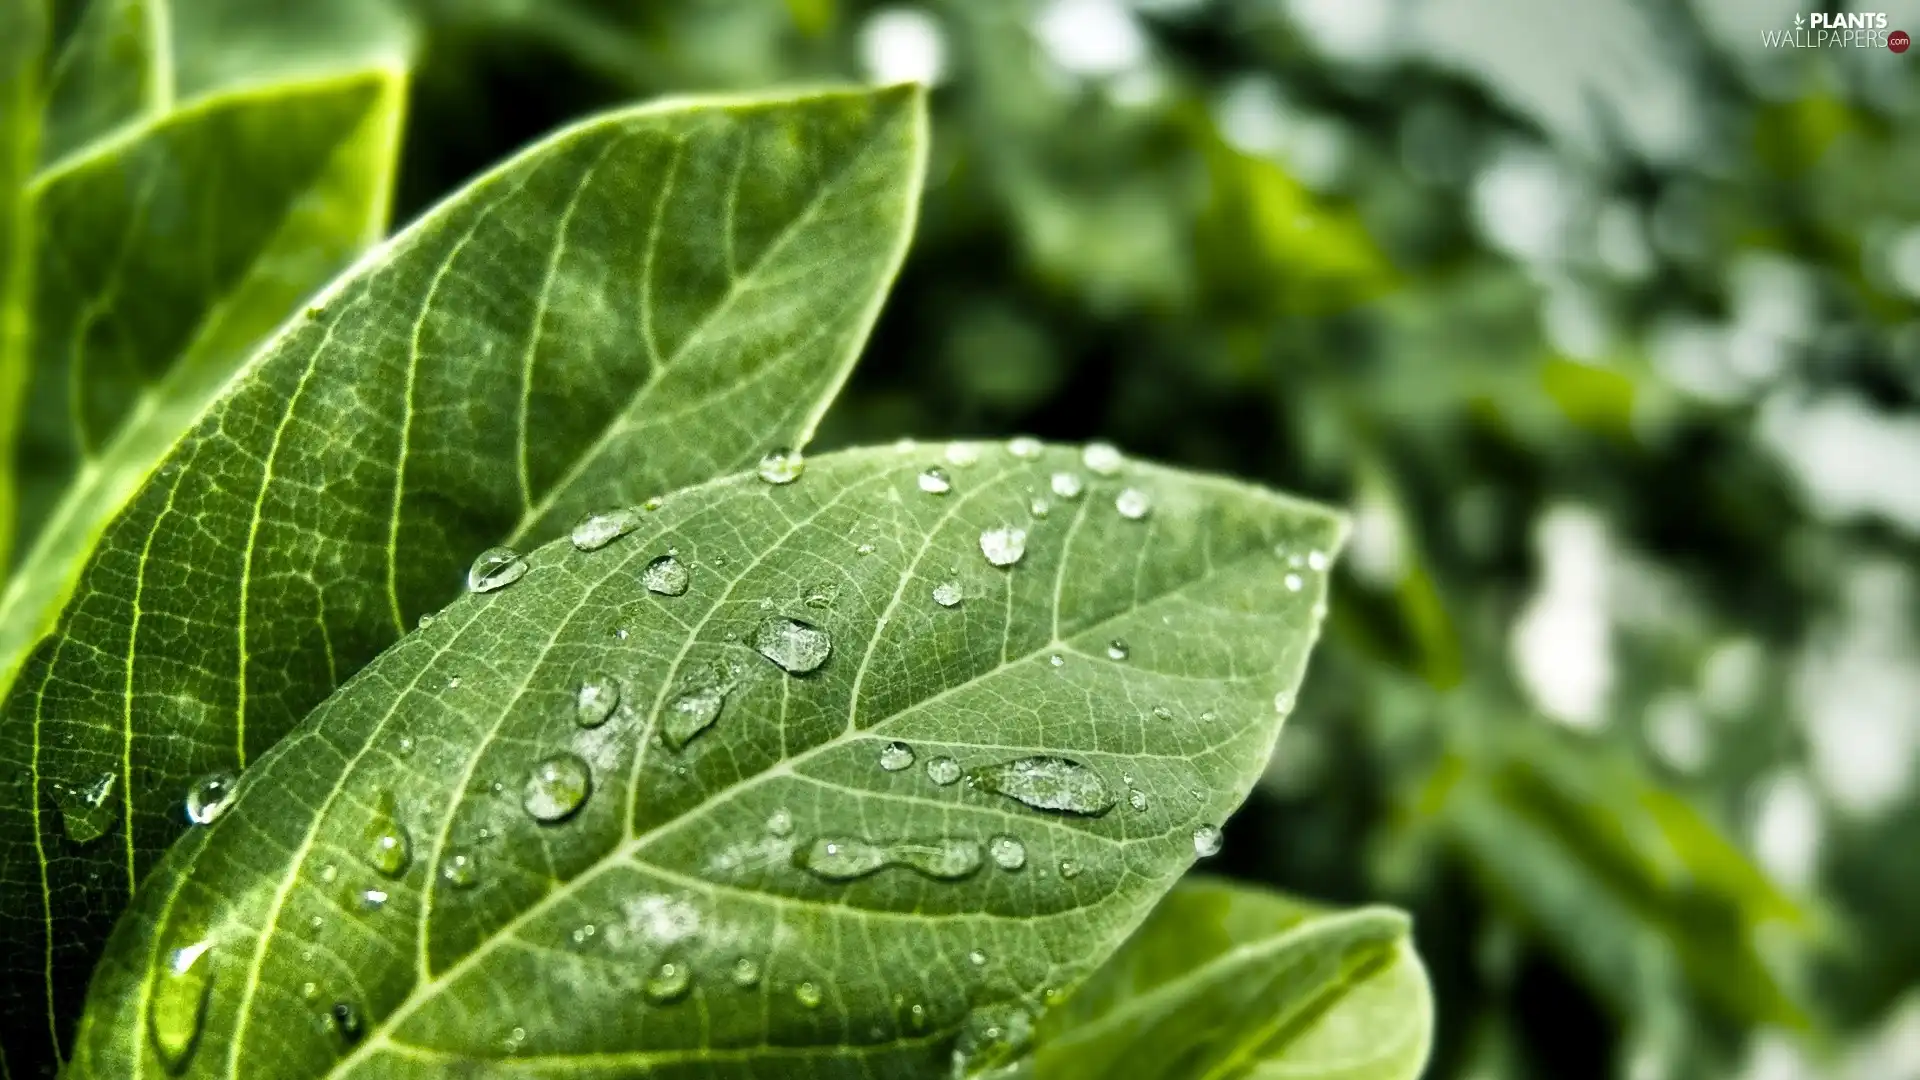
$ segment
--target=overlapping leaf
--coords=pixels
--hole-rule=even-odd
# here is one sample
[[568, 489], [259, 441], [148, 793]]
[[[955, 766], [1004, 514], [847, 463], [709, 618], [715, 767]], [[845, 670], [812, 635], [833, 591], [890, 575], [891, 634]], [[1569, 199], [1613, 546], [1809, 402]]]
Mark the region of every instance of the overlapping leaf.
[[42, 121], [42, 63], [47, 34], [46, 12], [39, 0], [0, 4], [0, 587], [7, 583], [13, 559], [11, 540], [15, 522], [17, 495], [13, 477], [19, 398], [25, 380], [26, 312], [31, 296], [33, 246], [28, 186], [38, 158]]
[[1091, 473], [1073, 449], [915, 446], [834, 453], [782, 486], [743, 476], [672, 495], [624, 538], [593, 552], [560, 540], [481, 579], [504, 587], [463, 597], [363, 670], [245, 776], [235, 803], [159, 868], [120, 927], [94, 986], [72, 1074], [321, 1077], [447, 1074], [687, 1077], [937, 1075], [1016, 1052], [1039, 1002], [1088, 973], [1148, 913], [1262, 771], [1315, 634], [1341, 520], [1326, 510], [1244, 485], [1139, 464]]
[[[773, 446], [802, 444], [852, 362], [904, 251], [917, 199], [924, 124], [918, 95], [905, 88], [749, 101], [677, 102], [614, 113], [559, 133], [479, 180], [366, 259], [249, 364], [105, 531], [55, 632], [34, 651], [0, 717], [0, 906], [6, 910], [6, 985], [60, 1016], [77, 998], [107, 930], [135, 882], [184, 824], [180, 801], [195, 776], [246, 765], [423, 612], [452, 596], [473, 552], [495, 542], [545, 539], [587, 508], [640, 498], [742, 466]], [[114, 804], [106, 824], [86, 810], [97, 801]]]
[[171, 53], [167, 24], [167, 0], [69, 0], [55, 5], [55, 12], [77, 8], [75, 23], [59, 44], [47, 75], [44, 133], [40, 152], [42, 161], [51, 164], [126, 125], [160, 113], [172, 98]]
[[1130, 1080], [1230, 1080], [1238, 1077], [1301, 1080], [1414, 1080], [1425, 1064], [1432, 1032], [1433, 1006], [1426, 977], [1408, 939], [1406, 916], [1388, 909], [1326, 910], [1280, 895], [1220, 881], [1196, 879], [1180, 883], [1127, 943], [1064, 1005], [1048, 1012], [1037, 1033], [1032, 1075], [1043, 1080], [1126, 1077]]

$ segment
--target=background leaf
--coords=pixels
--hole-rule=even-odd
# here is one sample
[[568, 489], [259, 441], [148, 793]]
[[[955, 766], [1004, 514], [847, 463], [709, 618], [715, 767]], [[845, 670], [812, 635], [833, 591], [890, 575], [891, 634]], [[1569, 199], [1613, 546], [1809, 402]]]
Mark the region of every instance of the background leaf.
[[1117, 953], [1062, 1005], [1049, 1011], [1037, 1029], [1033, 1076], [1047, 1079], [1126, 1077], [1132, 1080], [1188, 1080], [1268, 1077], [1295, 1080], [1414, 1080], [1426, 1062], [1434, 1009], [1424, 972], [1408, 938], [1406, 916], [1382, 907], [1339, 912], [1264, 890], [1203, 878], [1182, 881]]
[[[1325, 509], [1238, 483], [1139, 464], [1089, 474], [1076, 451], [1023, 442], [853, 450], [815, 460], [796, 483], [740, 477], [675, 494], [612, 547], [585, 553], [563, 540], [535, 552], [495, 591], [464, 596], [361, 672], [243, 778], [237, 801], [161, 867], [121, 926], [95, 984], [74, 1076], [123, 1076], [164, 1056], [206, 1074], [308, 1076], [472, 1069], [506, 1057], [571, 1076], [932, 1075], [1015, 1051], [1045, 990], [1069, 987], [1119, 944], [1209, 841], [1263, 768], [1307, 659], [1344, 521]], [[583, 708], [582, 687], [618, 687], [618, 709]]]
[[25, 382], [28, 330], [26, 310], [31, 300], [33, 237], [27, 190], [38, 156], [42, 119], [42, 66], [47, 34], [45, 7], [39, 0], [25, 0], [0, 6], [0, 587], [8, 582], [17, 497], [14, 475], [19, 399]]
[[[106, 530], [55, 632], [36, 649], [0, 716], [0, 899], [4, 899], [9, 1013], [69, 1015], [113, 919], [145, 870], [183, 826], [182, 801], [196, 776], [244, 767], [423, 612], [452, 596], [474, 551], [554, 536], [586, 509], [631, 501], [748, 464], [772, 446], [804, 444], [858, 351], [906, 246], [918, 194], [924, 120], [917, 92], [902, 88], [759, 100], [674, 102], [615, 113], [562, 132], [502, 166], [370, 255], [250, 363]], [[104, 825], [90, 809], [104, 783], [117, 823]]]
[[167, 0], [56, 0], [52, 8], [56, 46], [47, 79], [44, 132], [41, 149], [42, 163], [53, 163], [120, 127], [166, 110], [172, 99], [171, 44], [169, 36]]

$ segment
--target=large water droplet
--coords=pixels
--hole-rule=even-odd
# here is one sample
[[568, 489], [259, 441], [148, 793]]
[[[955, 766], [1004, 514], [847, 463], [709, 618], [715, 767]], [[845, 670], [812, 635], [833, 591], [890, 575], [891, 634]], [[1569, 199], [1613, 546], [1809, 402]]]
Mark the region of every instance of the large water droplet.
[[769, 453], [761, 459], [757, 471], [760, 478], [769, 484], [782, 485], [791, 483], [801, 477], [805, 467], [804, 454], [800, 450], [779, 449]]
[[1050, 479], [1050, 487], [1054, 494], [1063, 499], [1070, 500], [1078, 498], [1084, 490], [1084, 482], [1078, 474], [1064, 471], [1053, 473]]
[[806, 622], [782, 616], [773, 616], [762, 622], [753, 632], [751, 643], [756, 650], [790, 674], [801, 675], [815, 671], [829, 658], [832, 643], [827, 632]]
[[662, 722], [662, 737], [669, 747], [677, 750], [682, 748], [696, 736], [716, 722], [724, 708], [731, 687], [727, 683], [716, 682], [694, 686], [681, 692], [670, 704]]
[[981, 549], [988, 562], [997, 567], [1009, 567], [1019, 562], [1024, 555], [1027, 536], [1026, 529], [1013, 526], [1001, 526], [982, 531], [979, 542]]
[[641, 574], [641, 582], [648, 591], [663, 596], [677, 597], [687, 592], [690, 584], [690, 570], [670, 554], [656, 557], [647, 563]]
[[52, 792], [60, 812], [63, 829], [69, 840], [77, 844], [86, 844], [98, 839], [111, 829], [118, 818], [118, 804], [108, 801], [119, 776], [114, 772], [103, 772], [79, 784], [52, 783]]
[[523, 806], [528, 815], [541, 822], [552, 823], [566, 819], [579, 809], [591, 792], [591, 772], [585, 761], [573, 754], [563, 752], [543, 760], [534, 767], [523, 787]]
[[231, 804], [239, 779], [231, 772], [219, 771], [202, 776], [190, 786], [185, 799], [185, 813], [189, 822], [198, 825], [209, 825]]
[[1024, 460], [1031, 460], [1038, 457], [1042, 453], [1043, 447], [1039, 440], [1030, 436], [1018, 436], [1009, 440], [1006, 445], [1009, 453], [1016, 458]]
[[1121, 452], [1111, 444], [1103, 441], [1090, 443], [1085, 446], [1082, 453], [1082, 461], [1086, 468], [1098, 475], [1111, 476], [1119, 472], [1124, 462]]
[[950, 492], [952, 488], [951, 479], [944, 469], [937, 467], [929, 467], [919, 474], [917, 481], [919, 489], [927, 494], [944, 495]]
[[411, 863], [411, 839], [406, 827], [395, 818], [395, 800], [391, 793], [382, 793], [379, 797], [376, 810], [363, 831], [363, 855], [368, 864], [384, 876], [395, 879], [403, 874]]
[[617, 681], [604, 675], [596, 675], [583, 682], [576, 693], [575, 716], [578, 725], [585, 728], [596, 728], [607, 721], [619, 703], [622, 689]]
[[1023, 843], [1016, 838], [1006, 835], [998, 835], [991, 838], [988, 847], [989, 856], [998, 867], [1010, 871], [1018, 870], [1024, 867], [1026, 860], [1026, 850]]
[[742, 988], [750, 988], [757, 985], [761, 977], [760, 965], [750, 957], [740, 957], [733, 964], [731, 970], [731, 978], [734, 984]]
[[881, 768], [889, 772], [901, 771], [911, 767], [915, 761], [914, 751], [906, 743], [894, 741], [885, 745], [880, 752], [878, 760]]
[[1104, 815], [1116, 803], [1116, 798], [1099, 774], [1075, 761], [1053, 756], [1034, 756], [976, 769], [969, 773], [970, 782], [983, 789], [1012, 798], [1032, 808], [1090, 816]]
[[189, 1063], [202, 1031], [206, 1009], [214, 979], [214, 947], [212, 941], [200, 940], [186, 946], [174, 949], [155, 977], [148, 1012], [148, 1024], [152, 1042], [165, 1068], [172, 1073], [181, 1073]]
[[570, 533], [570, 541], [576, 549], [585, 552], [597, 551], [635, 530], [640, 522], [639, 515], [632, 509], [623, 509], [588, 513], [577, 521]]
[[692, 974], [690, 965], [682, 961], [669, 960], [661, 963], [643, 984], [643, 991], [648, 999], [655, 1004], [669, 1004], [680, 1000], [686, 996], [691, 986]]
[[474, 855], [458, 850], [454, 850], [447, 853], [442, 862], [440, 873], [441, 879], [450, 886], [457, 889], [467, 889], [476, 885], [479, 880], [477, 860]]
[[809, 1009], [817, 1008], [823, 1000], [820, 988], [811, 981], [803, 981], [795, 986], [793, 991], [795, 999], [802, 1006]]
[[528, 567], [523, 556], [511, 548], [503, 546], [497, 546], [482, 552], [470, 566], [467, 581], [469, 591], [475, 593], [487, 593], [501, 589], [516, 582], [526, 575]]
[[935, 602], [942, 607], [951, 608], [960, 604], [964, 598], [962, 588], [957, 582], [949, 581], [936, 586], [932, 591], [932, 597]]
[[936, 784], [942, 786], [950, 785], [958, 781], [962, 774], [961, 766], [952, 757], [940, 756], [929, 760], [926, 766], [926, 774]]
[[1223, 834], [1217, 826], [1206, 824], [1194, 828], [1192, 835], [1193, 848], [1196, 856], [1203, 858], [1218, 854], [1223, 845]]
[[1137, 521], [1145, 518], [1151, 510], [1151, 499], [1143, 490], [1130, 487], [1122, 490], [1115, 498], [1115, 509], [1124, 518]]
[[951, 881], [972, 874], [982, 865], [979, 844], [967, 839], [951, 838], [928, 843], [912, 842], [882, 845], [859, 839], [828, 838], [819, 840], [795, 853], [796, 864], [827, 881], [849, 881], [872, 874], [891, 865], [905, 867], [931, 878]]
[[1122, 639], [1111, 639], [1106, 648], [1106, 654], [1109, 659], [1116, 661], [1126, 661], [1130, 655], [1130, 646]]

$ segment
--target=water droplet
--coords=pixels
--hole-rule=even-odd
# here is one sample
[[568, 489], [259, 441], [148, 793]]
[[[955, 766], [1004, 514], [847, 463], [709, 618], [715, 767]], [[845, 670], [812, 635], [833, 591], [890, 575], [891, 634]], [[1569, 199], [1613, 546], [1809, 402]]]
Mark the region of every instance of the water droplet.
[[654, 496], [646, 499], [642, 504], [642, 510], [646, 512], [653, 512], [659, 510], [662, 506], [664, 501], [662, 497], [658, 496]]
[[949, 464], [959, 467], [967, 467], [977, 463], [980, 457], [980, 451], [978, 446], [972, 443], [951, 443], [946, 447], [945, 458]]
[[1310, 551], [1307, 558], [1309, 568], [1317, 572], [1325, 572], [1331, 563], [1328, 554], [1321, 550], [1316, 549]]
[[461, 685], [463, 680], [458, 676], [451, 677], [447, 684], [447, 689], [458, 689]]
[[1099, 774], [1075, 761], [1053, 756], [1032, 756], [973, 770], [969, 774], [970, 782], [986, 790], [1012, 798], [1032, 808], [1091, 816], [1103, 815], [1115, 804], [1115, 797]]
[[448, 853], [442, 861], [440, 875], [442, 880], [450, 886], [457, 889], [466, 889], [475, 886], [479, 880], [476, 856], [465, 852], [456, 850]]
[[63, 829], [69, 840], [77, 844], [86, 844], [98, 839], [111, 829], [117, 819], [117, 804], [108, 801], [119, 775], [114, 772], [103, 772], [86, 781], [71, 785], [56, 781], [50, 786], [60, 812]]
[[524, 557], [509, 547], [497, 546], [482, 552], [471, 564], [467, 578], [468, 590], [474, 593], [488, 593], [501, 589], [518, 581], [527, 573], [528, 567]]
[[1149, 804], [1148, 796], [1143, 792], [1136, 789], [1129, 793], [1128, 800], [1130, 807], [1136, 811], [1145, 811]]
[[1082, 453], [1082, 461], [1086, 468], [1098, 475], [1111, 476], [1119, 473], [1124, 461], [1121, 452], [1111, 444], [1103, 441], [1090, 443], [1085, 446]]
[[744, 956], [737, 959], [731, 967], [731, 978], [734, 984], [742, 988], [750, 988], [757, 985], [761, 977], [760, 965], [753, 959]]
[[781, 485], [789, 484], [800, 478], [805, 468], [804, 454], [799, 450], [779, 449], [768, 453], [760, 461], [757, 470], [759, 477], [768, 484]]
[[870, 543], [861, 543], [856, 549], [856, 553], [861, 556], [868, 556], [874, 553], [875, 547]]
[[1021, 1005], [1011, 1001], [981, 1007], [970, 1014], [952, 1052], [951, 1075], [956, 1077], [998, 1075], [996, 1068], [1016, 1060], [1026, 1053], [1033, 1037], [1033, 1016]]
[[381, 793], [375, 814], [363, 830], [363, 851], [366, 862], [384, 877], [396, 878], [404, 874], [411, 862], [411, 838], [405, 826], [394, 818], [395, 802], [391, 793]]
[[661, 963], [643, 984], [643, 991], [648, 999], [655, 1004], [668, 1004], [678, 1001], [686, 996], [691, 987], [692, 976], [691, 967], [684, 962], [670, 960]]
[[416, 624], [418, 629], [424, 630], [432, 625], [436, 617], [433, 613], [423, 613], [418, 619]]
[[1023, 843], [1014, 837], [1006, 835], [998, 835], [991, 838], [988, 847], [989, 856], [998, 867], [1010, 871], [1018, 870], [1025, 866], [1026, 858], [1026, 850]]
[[952, 488], [951, 479], [944, 469], [937, 467], [929, 467], [919, 474], [917, 481], [919, 489], [923, 492], [936, 495], [944, 495], [950, 492]]
[[526, 812], [537, 821], [549, 823], [562, 821], [578, 810], [591, 792], [591, 773], [585, 761], [573, 754], [562, 752], [537, 763], [524, 784], [522, 804]]
[[329, 1015], [335, 1029], [344, 1040], [349, 1043], [357, 1042], [364, 1031], [364, 1023], [359, 1009], [351, 1001], [337, 1001], [330, 1007]]
[[967, 959], [974, 967], [983, 967], [988, 963], [988, 958], [985, 952], [977, 949], [969, 952]]
[[360, 904], [363, 910], [374, 912], [381, 910], [389, 900], [389, 895], [386, 891], [377, 889], [367, 889], [360, 894]]
[[1296, 573], [1289, 573], [1285, 575], [1284, 582], [1286, 588], [1291, 592], [1297, 592], [1301, 590], [1304, 584], [1302, 577]]
[[148, 1024], [152, 1042], [166, 1069], [174, 1074], [184, 1071], [190, 1060], [202, 1031], [215, 971], [214, 945], [211, 941], [202, 940], [174, 949], [156, 976], [148, 1009]]
[[696, 736], [716, 722], [724, 707], [731, 687], [728, 683], [716, 682], [710, 684], [694, 686], [681, 692], [671, 703], [663, 720], [662, 738], [670, 748], [677, 750], [682, 748]]
[[997, 567], [1009, 567], [1019, 562], [1024, 555], [1027, 536], [1026, 530], [1015, 526], [1001, 526], [983, 531], [980, 536], [980, 547], [988, 562]]
[[778, 838], [784, 838], [789, 836], [793, 833], [795, 825], [793, 815], [788, 809], [781, 807], [774, 810], [769, 816], [766, 823], [766, 831], [771, 835]]
[[1137, 521], [1146, 517], [1151, 509], [1151, 498], [1140, 489], [1129, 487], [1121, 491], [1116, 497], [1114, 505], [1119, 514], [1124, 518]]
[[1081, 872], [1080, 866], [1074, 860], [1060, 860], [1059, 869], [1060, 876], [1064, 879], [1070, 880], [1078, 877]]
[[822, 993], [819, 987], [811, 981], [803, 981], [795, 986], [793, 992], [796, 1001], [805, 1008], [812, 1009], [818, 1007], [822, 1000]]
[[663, 596], [676, 597], [686, 593], [690, 584], [690, 570], [672, 555], [657, 556], [646, 564], [641, 574], [641, 582], [648, 591]]
[[911, 767], [915, 761], [914, 751], [906, 743], [894, 741], [885, 745], [880, 752], [878, 760], [881, 768], [889, 772], [898, 772]]
[[338, 875], [338, 868], [334, 865], [330, 863], [322, 867], [319, 875], [322, 882], [330, 884], [334, 882]]
[[621, 693], [620, 683], [605, 675], [597, 675], [584, 681], [576, 693], [575, 716], [577, 724], [584, 728], [593, 728], [605, 723], [619, 704]]
[[801, 675], [815, 671], [829, 658], [832, 643], [827, 632], [808, 623], [783, 616], [773, 616], [762, 622], [753, 632], [751, 644], [757, 651], [790, 674]]
[[1078, 474], [1064, 471], [1053, 473], [1050, 479], [1050, 487], [1054, 494], [1062, 499], [1071, 500], [1078, 498], [1084, 490], [1084, 482]]
[[185, 799], [185, 812], [189, 823], [197, 825], [211, 824], [231, 803], [239, 779], [232, 773], [221, 771], [202, 776], [190, 786]]
[[796, 864], [824, 880], [839, 882], [865, 877], [889, 866], [902, 866], [938, 880], [953, 880], [970, 875], [982, 865], [979, 844], [970, 840], [954, 838], [927, 843], [914, 842], [882, 845], [859, 839], [828, 838], [819, 840], [794, 854]]
[[930, 780], [941, 786], [951, 785], [959, 780], [962, 774], [961, 766], [951, 757], [941, 756], [928, 760], [926, 767], [926, 772]]
[[610, 511], [590, 512], [578, 520], [570, 532], [570, 541], [576, 549], [585, 552], [597, 551], [635, 530], [639, 524], [639, 517], [632, 509], [620, 509]]
[[942, 607], [951, 608], [960, 604], [963, 599], [962, 588], [957, 582], [949, 581], [936, 586], [932, 591], [932, 597], [935, 602]]
[[1064, 656], [1059, 653], [1054, 653], [1049, 656], [1049, 661], [1050, 666], [1057, 668], [1064, 666], [1065, 660]]
[[1158, 706], [1154, 706], [1151, 711], [1153, 716], [1162, 721], [1170, 721], [1175, 717], [1170, 709], [1163, 705]]
[[1045, 519], [1050, 513], [1051, 505], [1049, 501], [1041, 497], [1036, 496], [1031, 499], [1029, 506], [1031, 515], [1038, 519]]
[[1111, 639], [1106, 648], [1106, 654], [1109, 659], [1116, 661], [1126, 661], [1130, 655], [1130, 646], [1122, 639]]
[[803, 601], [805, 606], [820, 610], [831, 608], [837, 599], [841, 587], [835, 582], [817, 582], [807, 589]]
[[1205, 858], [1218, 854], [1223, 844], [1223, 836], [1220, 829], [1213, 825], [1201, 825], [1194, 829], [1192, 835], [1193, 848], [1197, 857]]
[[1038, 457], [1042, 453], [1043, 447], [1039, 440], [1030, 436], [1018, 436], [1009, 440], [1006, 445], [1009, 453], [1016, 458], [1024, 460], [1031, 460]]
[[1294, 694], [1286, 689], [1276, 693], [1273, 699], [1273, 704], [1276, 714], [1287, 715], [1293, 710], [1295, 701]]

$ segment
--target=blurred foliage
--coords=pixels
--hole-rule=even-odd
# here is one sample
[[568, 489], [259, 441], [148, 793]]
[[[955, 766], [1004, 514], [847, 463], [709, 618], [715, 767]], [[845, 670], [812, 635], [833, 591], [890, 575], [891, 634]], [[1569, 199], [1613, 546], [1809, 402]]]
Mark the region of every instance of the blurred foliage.
[[[1732, 0], [1643, 9], [1627, 0], [1568, 7], [1515, 0], [1452, 0], [1408, 7], [1267, 0], [950, 0], [882, 10], [845, 0], [653, 4], [621, 0], [395, 0], [421, 58], [403, 170], [402, 217], [540, 133], [597, 107], [663, 93], [882, 76], [939, 54], [935, 148], [920, 235], [865, 361], [830, 418], [825, 443], [1023, 432], [1059, 439], [1110, 438], [1134, 452], [1348, 502], [1359, 523], [1324, 648], [1264, 787], [1231, 827], [1224, 870], [1333, 901], [1386, 900], [1410, 906], [1440, 1001], [1436, 1078], [1756, 1076], [1783, 1052], [1816, 1075], [1879, 1080], [1890, 1022], [1920, 976], [1911, 774], [1919, 733], [1913, 566], [1920, 512], [1888, 495], [1870, 448], [1912, 445], [1920, 391], [1920, 96], [1912, 63], [1881, 50], [1760, 50], [1768, 17]], [[1575, 702], [1540, 684], [1558, 665], [1590, 691]], [[1528, 626], [1558, 627], [1567, 645], [1526, 652]], [[1848, 770], [1863, 762], [1891, 773], [1870, 799]], [[1616, 60], [1608, 82], [1562, 37]], [[1565, 592], [1586, 614], [1547, 604]]]

